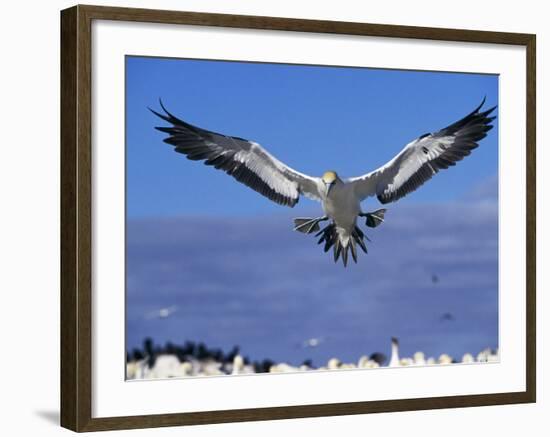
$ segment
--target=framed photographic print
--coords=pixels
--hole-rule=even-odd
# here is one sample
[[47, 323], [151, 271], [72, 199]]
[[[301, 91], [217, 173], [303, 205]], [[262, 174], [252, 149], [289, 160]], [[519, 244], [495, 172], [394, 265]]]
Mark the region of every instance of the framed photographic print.
[[535, 402], [535, 36], [526, 34], [87, 6], [76, 6], [61, 12], [61, 262], [61, 425], [76, 431], [89, 431]]

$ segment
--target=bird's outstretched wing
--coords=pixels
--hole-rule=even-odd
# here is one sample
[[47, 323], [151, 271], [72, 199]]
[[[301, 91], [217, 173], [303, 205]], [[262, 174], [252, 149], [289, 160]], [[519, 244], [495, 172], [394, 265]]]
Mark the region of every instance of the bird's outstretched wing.
[[320, 200], [319, 187], [320, 179], [300, 173], [287, 166], [269, 153], [258, 144], [241, 138], [229, 136], [209, 131], [189, 124], [179, 119], [166, 110], [161, 101], [160, 104], [165, 114], [149, 109], [159, 117], [173, 126], [155, 128], [170, 135], [163, 141], [175, 147], [175, 151], [186, 155], [189, 160], [202, 160], [205, 164], [223, 170], [240, 182], [248, 186], [276, 203], [292, 207], [298, 202], [300, 193], [315, 200]]
[[485, 97], [480, 105], [467, 116], [437, 132], [423, 135], [406, 145], [404, 149], [388, 163], [374, 171], [359, 177], [348, 179], [354, 186], [355, 191], [362, 200], [372, 195], [376, 195], [379, 201], [384, 204], [398, 200], [422, 185], [440, 170], [454, 165], [468, 155], [478, 146], [478, 142], [486, 136], [488, 131], [494, 127], [490, 124], [496, 117], [490, 115], [496, 107], [480, 112], [481, 108], [485, 102]]

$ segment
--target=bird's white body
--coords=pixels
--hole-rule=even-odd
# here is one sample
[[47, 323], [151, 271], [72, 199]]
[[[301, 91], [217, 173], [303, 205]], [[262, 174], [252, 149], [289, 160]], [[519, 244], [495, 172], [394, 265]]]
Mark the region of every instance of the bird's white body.
[[360, 198], [356, 195], [352, 184], [346, 183], [338, 178], [334, 181], [334, 186], [326, 193], [322, 197], [322, 204], [323, 210], [327, 217], [331, 219], [336, 226], [336, 230], [343, 245], [346, 246], [352, 232], [356, 225], [358, 216], [361, 211], [360, 204]]

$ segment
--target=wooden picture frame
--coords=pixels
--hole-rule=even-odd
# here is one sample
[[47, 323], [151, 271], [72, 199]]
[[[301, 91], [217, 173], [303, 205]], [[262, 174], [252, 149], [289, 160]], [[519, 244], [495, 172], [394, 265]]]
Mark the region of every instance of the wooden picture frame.
[[[536, 203], [535, 136], [536, 86], [535, 73], [536, 35], [527, 34], [326, 21], [282, 18], [87, 6], [76, 6], [61, 11], [61, 425], [77, 432], [168, 426], [358, 414], [535, 402], [536, 398], [536, 298], [535, 267], [536, 262], [535, 231]], [[92, 49], [91, 27], [94, 20], [158, 23], [235, 28], [416, 39], [523, 46], [526, 50], [526, 143], [527, 147], [526, 212], [526, 358], [525, 391], [471, 395], [291, 406], [114, 417], [92, 417], [92, 275], [92, 121], [92, 95], [91, 91]]]

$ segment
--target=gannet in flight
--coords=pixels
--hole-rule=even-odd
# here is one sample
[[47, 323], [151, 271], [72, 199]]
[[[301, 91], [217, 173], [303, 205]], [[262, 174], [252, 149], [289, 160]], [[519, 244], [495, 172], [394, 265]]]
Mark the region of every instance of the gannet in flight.
[[154, 319], [156, 318], [161, 319], [165, 319], [169, 317], [179, 309], [176, 305], [172, 305], [172, 306], [161, 308], [157, 310], [147, 313], [145, 317], [147, 319]]
[[[317, 218], [294, 218], [295, 230], [308, 234], [316, 232], [326, 252], [332, 247], [335, 262], [342, 256], [343, 265], [347, 265], [349, 250], [357, 263], [356, 243], [366, 254], [365, 235], [357, 225], [357, 217], [365, 217], [367, 227], [375, 227], [384, 221], [385, 208], [369, 213], [362, 212], [360, 202], [373, 195], [383, 204], [396, 201], [419, 187], [439, 171], [453, 165], [471, 153], [492, 127], [491, 123], [496, 117], [490, 115], [496, 107], [480, 112], [485, 101], [485, 97], [478, 107], [462, 119], [436, 132], [422, 135], [408, 144], [391, 160], [380, 168], [358, 177], [343, 179], [334, 171], [326, 171], [322, 177], [314, 177], [296, 171], [277, 159], [257, 143], [245, 139], [212, 132], [184, 122], [170, 113], [160, 101], [164, 114], [150, 110], [172, 126], [155, 128], [169, 135], [164, 141], [191, 160], [202, 160], [206, 164], [221, 170], [278, 204], [294, 207], [302, 195], [321, 202], [325, 215]], [[328, 220], [329, 224], [320, 231], [319, 223]]]

